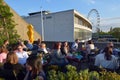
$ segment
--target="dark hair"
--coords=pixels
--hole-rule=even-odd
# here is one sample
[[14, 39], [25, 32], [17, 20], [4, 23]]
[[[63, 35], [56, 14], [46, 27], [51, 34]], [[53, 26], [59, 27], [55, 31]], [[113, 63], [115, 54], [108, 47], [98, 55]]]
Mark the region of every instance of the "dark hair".
[[79, 39], [75, 39], [75, 42], [79, 41]]
[[93, 44], [93, 42], [94, 41], [90, 40], [89, 39], [88, 44]]
[[65, 43], [67, 43], [67, 46], [66, 46], [69, 51], [69, 43], [66, 41], [65, 41], [62, 46], [63, 47], [65, 47]]
[[111, 48], [107, 47], [106, 47], [103, 52], [105, 52], [105, 59], [107, 60], [111, 60], [112, 59], [112, 55], [111, 57], [112, 53], [109, 49]]
[[32, 67], [32, 70], [33, 74], [39, 74], [39, 73], [42, 69], [42, 64], [40, 58], [36, 56], [32, 55], [33, 56], [29, 56], [26, 61], [26, 63]]
[[54, 44], [53, 49], [58, 49], [59, 47], [60, 44], [61, 46], [61, 42], [58, 42]]
[[3, 43], [5, 43], [9, 40], [7, 39], [3, 41], [5, 42]]

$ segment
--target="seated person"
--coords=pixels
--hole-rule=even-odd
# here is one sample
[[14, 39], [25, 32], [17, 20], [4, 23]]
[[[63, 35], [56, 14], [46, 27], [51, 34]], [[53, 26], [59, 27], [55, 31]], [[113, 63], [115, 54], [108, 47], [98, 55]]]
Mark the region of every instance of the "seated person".
[[24, 43], [23, 41], [18, 41], [18, 44], [22, 46], [24, 51], [27, 51], [28, 49]]
[[72, 44], [71, 48], [72, 52], [77, 52], [78, 50], [79, 39], [76, 39], [74, 43]]
[[19, 60], [18, 59], [18, 63], [22, 64], [23, 66], [26, 62], [27, 57], [28, 59], [28, 52], [24, 51], [22, 45], [20, 44], [18, 44], [16, 54]]
[[27, 73], [24, 79], [25, 80], [46, 80], [46, 76], [42, 68], [42, 64], [40, 59], [39, 58], [39, 57], [33, 55], [29, 57], [28, 57], [26, 61], [26, 67]]
[[62, 54], [66, 56], [70, 55], [69, 46], [68, 42], [66, 41], [65, 41], [62, 46], [61, 49]]
[[117, 59], [113, 54], [112, 56], [112, 48], [111, 47], [107, 47], [103, 50], [105, 51], [101, 54], [96, 55], [95, 60], [95, 66], [101, 67], [100, 66], [104, 68], [114, 70], [118, 69], [119, 65], [119, 63]]
[[49, 53], [48, 52], [46, 48], [46, 44], [44, 43], [42, 43], [39, 45], [38, 52], [43, 52], [45, 54]]
[[2, 73], [0, 69], [0, 77], [2, 77], [6, 80], [23, 80], [25, 76], [24, 71], [24, 67], [20, 64], [18, 62], [18, 58], [16, 54], [14, 53], [16, 52], [9, 52], [7, 55], [6, 62], [4, 63]]
[[95, 47], [92, 41], [90, 40], [89, 40], [86, 46], [86, 49], [88, 54], [93, 54], [91, 53], [95, 51]]
[[113, 42], [109, 42], [107, 45], [107, 47], [111, 47], [113, 49], [113, 53], [111, 53], [117, 57], [119, 57], [120, 50], [114, 47], [114, 46]]
[[66, 58], [64, 57], [66, 56], [61, 53], [61, 44], [62, 43], [59, 42], [55, 43], [53, 51], [51, 53], [51, 59], [50, 64], [55, 64], [56, 65], [63, 66], [67, 64], [68, 62]]

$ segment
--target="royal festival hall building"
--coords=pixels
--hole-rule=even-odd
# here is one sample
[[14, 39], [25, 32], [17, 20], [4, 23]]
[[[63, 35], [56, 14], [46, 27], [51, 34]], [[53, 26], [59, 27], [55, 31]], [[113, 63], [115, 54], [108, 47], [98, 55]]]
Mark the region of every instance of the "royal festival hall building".
[[29, 16], [24, 16], [23, 19], [27, 21], [27, 22], [32, 24], [33, 25], [35, 30], [40, 34], [43, 36], [44, 36], [44, 41], [67, 41], [72, 42], [76, 39], [78, 38], [79, 39], [82, 41], [86, 41], [92, 38], [92, 25], [88, 19], [82, 15], [77, 11], [73, 9], [71, 10], [69, 10], [57, 12], [52, 13], [48, 11], [42, 11], [42, 13], [40, 12], [29, 13]]

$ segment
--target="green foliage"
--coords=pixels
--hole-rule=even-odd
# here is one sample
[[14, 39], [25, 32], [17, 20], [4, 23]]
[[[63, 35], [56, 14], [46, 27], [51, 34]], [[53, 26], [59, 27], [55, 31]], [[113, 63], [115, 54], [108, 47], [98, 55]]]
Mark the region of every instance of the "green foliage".
[[119, 39], [120, 41], [120, 34], [119, 36], [120, 32], [120, 28], [118, 27], [111, 29], [109, 33], [114, 36], [114, 37]]
[[120, 42], [120, 34], [119, 36], [120, 32], [120, 28], [118, 27], [112, 28], [112, 26], [108, 32], [99, 31], [101, 30], [98, 28], [97, 27], [97, 32], [93, 34], [95, 35], [96, 34], [98, 35], [96, 36], [101, 35], [111, 35], [115, 38], [118, 38]]
[[68, 71], [65, 73], [59, 71], [53, 70], [52, 70], [48, 72], [49, 76], [48, 75], [48, 80], [120, 80], [120, 75], [114, 72], [115, 73], [109, 72], [108, 72], [105, 70], [103, 70], [103, 71], [99, 73], [95, 71], [88, 72], [90, 71], [88, 69], [80, 71], [81, 72], [77, 72], [75, 67], [70, 65], [68, 65], [66, 66]]
[[49, 74], [49, 75], [48, 79], [51, 80], [59, 80], [58, 77], [58, 76], [55, 70], [52, 70], [48, 72]]
[[14, 43], [20, 36], [18, 35], [16, 30], [15, 29], [15, 25], [16, 27], [15, 21], [13, 19], [13, 13], [10, 12], [10, 7], [6, 4], [2, 1], [4, 0], [0, 0], [0, 44], [2, 44], [4, 40], [8, 39], [10, 42], [10, 43]]
[[76, 70], [76, 67], [69, 65], [66, 66], [68, 71], [67, 71], [66, 75], [66, 79], [71, 80], [79, 80], [78, 74], [79, 75]]

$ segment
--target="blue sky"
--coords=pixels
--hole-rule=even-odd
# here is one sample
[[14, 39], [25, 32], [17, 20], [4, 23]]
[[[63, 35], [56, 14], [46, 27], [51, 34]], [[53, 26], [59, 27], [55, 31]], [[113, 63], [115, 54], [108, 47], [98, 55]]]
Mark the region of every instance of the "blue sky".
[[[102, 30], [103, 31], [108, 31], [112, 25], [112, 27], [117, 27], [119, 26], [120, 28], [120, 0], [4, 0], [7, 4], [17, 12], [20, 16], [25, 16], [29, 14], [27, 13], [36, 12], [37, 12], [41, 10], [41, 6], [42, 6], [42, 10], [48, 10], [52, 12], [64, 11], [65, 10], [74, 9], [78, 11], [80, 13], [86, 17], [87, 17], [88, 14], [91, 9], [95, 9], [99, 12], [100, 18], [100, 27]], [[90, 17], [95, 18], [96, 18], [97, 15], [94, 13], [92, 13]], [[96, 23], [97, 25], [97, 22], [94, 22], [94, 24]]]
[[22, 16], [24, 15], [28, 15], [28, 13], [32, 12], [36, 12], [41, 10], [40, 8], [42, 5], [42, 10], [48, 10], [52, 12], [63, 11], [63, 10], [74, 9], [81, 13], [82, 14], [86, 16], [87, 16], [88, 12], [92, 9], [97, 9], [99, 13], [101, 18], [105, 18], [118, 17], [120, 16], [120, 7], [119, 3], [120, 5], [120, 0], [5, 0], [5, 2], [11, 6], [18, 14]]

